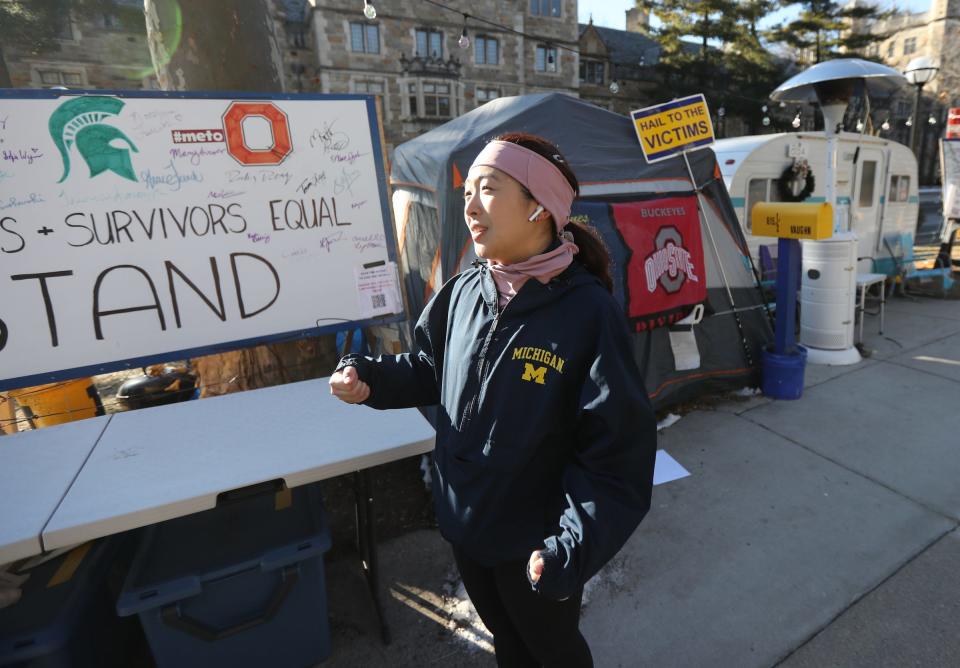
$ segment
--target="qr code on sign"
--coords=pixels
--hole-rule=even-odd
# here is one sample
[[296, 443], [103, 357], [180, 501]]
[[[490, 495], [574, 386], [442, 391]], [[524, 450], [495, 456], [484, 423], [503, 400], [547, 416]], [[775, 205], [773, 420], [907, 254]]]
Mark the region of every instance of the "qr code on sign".
[[373, 294], [371, 296], [372, 308], [384, 308], [386, 305], [386, 294]]

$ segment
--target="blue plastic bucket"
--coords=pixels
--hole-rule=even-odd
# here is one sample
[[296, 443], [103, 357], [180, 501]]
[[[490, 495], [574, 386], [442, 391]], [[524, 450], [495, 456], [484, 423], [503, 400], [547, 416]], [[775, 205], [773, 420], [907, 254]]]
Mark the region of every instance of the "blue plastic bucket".
[[761, 379], [761, 388], [764, 395], [772, 398], [786, 400], [793, 400], [801, 398], [804, 381], [804, 371], [806, 363], [807, 351], [804, 347], [798, 345], [790, 353], [778, 354], [766, 348], [761, 351], [762, 366]]

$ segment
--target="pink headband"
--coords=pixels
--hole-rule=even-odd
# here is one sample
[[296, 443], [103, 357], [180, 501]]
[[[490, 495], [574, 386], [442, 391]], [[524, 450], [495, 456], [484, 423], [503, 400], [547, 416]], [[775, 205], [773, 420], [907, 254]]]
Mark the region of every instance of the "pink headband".
[[472, 166], [488, 166], [503, 171], [521, 183], [529, 191], [536, 201], [552, 215], [558, 231], [566, 225], [575, 194], [569, 182], [560, 170], [550, 161], [534, 151], [510, 142], [495, 140], [489, 142], [474, 160]]

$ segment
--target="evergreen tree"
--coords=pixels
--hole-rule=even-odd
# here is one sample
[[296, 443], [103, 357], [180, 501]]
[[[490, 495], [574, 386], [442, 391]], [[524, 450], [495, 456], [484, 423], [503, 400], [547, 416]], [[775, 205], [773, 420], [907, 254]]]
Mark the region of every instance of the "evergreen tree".
[[694, 92], [703, 92], [705, 88], [716, 83], [715, 77], [723, 65], [723, 52], [711, 43], [724, 44], [733, 39], [735, 32], [737, 2], [733, 0], [707, 0], [703, 2], [692, 0], [646, 0], [643, 6], [656, 15], [662, 25], [655, 31], [661, 48], [658, 69], [667, 84], [677, 96]]
[[802, 10], [798, 18], [772, 32], [774, 41], [783, 42], [797, 51], [797, 63], [817, 63], [837, 57], [863, 57], [866, 46], [883, 40], [885, 36], [853, 31], [851, 27], [858, 21], [874, 21], [887, 17], [889, 13], [881, 12], [877, 5], [856, 2], [846, 6], [831, 0], [806, 0], [792, 4], [801, 6]]
[[724, 50], [724, 63], [729, 82], [727, 99], [725, 105], [730, 113], [749, 119], [751, 125], [760, 120], [760, 108], [769, 95], [784, 79], [786, 62], [776, 57], [767, 44], [768, 33], [760, 29], [759, 24], [768, 15], [782, 6], [781, 0], [746, 0], [738, 3], [733, 37]]
[[756, 122], [760, 120], [760, 108], [769, 94], [783, 79], [783, 65], [770, 51], [765, 42], [767, 35], [758, 26], [767, 15], [781, 6], [781, 0], [714, 0], [710, 2], [697, 2], [686, 0], [652, 0], [645, 3], [646, 8], [654, 13], [661, 22], [656, 34], [661, 47], [658, 70], [671, 94], [677, 96], [703, 92], [714, 111], [722, 104], [729, 115], [740, 116]]

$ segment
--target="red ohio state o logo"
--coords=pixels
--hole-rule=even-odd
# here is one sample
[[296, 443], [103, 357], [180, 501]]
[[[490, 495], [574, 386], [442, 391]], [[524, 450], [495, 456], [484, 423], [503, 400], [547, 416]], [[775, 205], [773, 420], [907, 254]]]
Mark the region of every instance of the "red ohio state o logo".
[[[286, 114], [271, 103], [233, 102], [222, 117], [228, 153], [242, 165], [278, 165], [292, 152], [292, 143], [289, 130], [289, 123]], [[262, 149], [252, 149], [246, 144], [243, 128], [243, 120], [251, 115], [265, 118], [270, 124], [273, 141], [272, 146]]]

